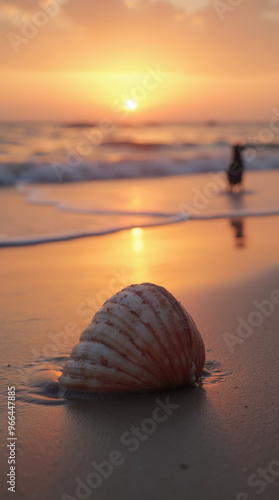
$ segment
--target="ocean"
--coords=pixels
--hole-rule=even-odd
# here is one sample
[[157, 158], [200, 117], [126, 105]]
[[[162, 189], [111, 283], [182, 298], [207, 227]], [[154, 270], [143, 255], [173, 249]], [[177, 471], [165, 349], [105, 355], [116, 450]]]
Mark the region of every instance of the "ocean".
[[94, 124], [10, 123], [0, 123], [0, 186], [14, 185], [20, 182], [39, 183], [71, 182], [102, 179], [148, 177], [200, 173], [225, 170], [230, 157], [230, 145], [238, 140], [252, 145], [246, 152], [247, 170], [279, 169], [279, 128], [272, 127], [267, 123], [219, 123], [209, 122], [205, 124], [160, 124], [105, 126]]
[[[279, 160], [279, 129], [269, 123], [218, 123], [211, 121], [205, 124], [200, 123], [168, 124], [151, 123], [143, 125], [98, 123], [94, 124], [80, 123], [65, 124], [51, 123], [0, 123], [0, 185], [1, 189], [0, 246], [24, 245], [104, 234], [124, 229], [173, 223], [191, 219], [260, 215], [271, 215], [279, 213], [278, 186]], [[231, 145], [239, 141], [249, 145], [244, 154], [248, 182], [242, 195], [237, 198], [227, 196], [225, 171], [231, 159]]]

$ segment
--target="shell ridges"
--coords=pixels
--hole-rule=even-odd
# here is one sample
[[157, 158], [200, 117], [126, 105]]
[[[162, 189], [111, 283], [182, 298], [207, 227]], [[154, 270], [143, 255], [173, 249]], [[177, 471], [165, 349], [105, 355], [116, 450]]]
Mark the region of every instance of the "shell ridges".
[[205, 360], [205, 347], [201, 336], [192, 318], [180, 303], [163, 287], [150, 283], [143, 283], [126, 287], [106, 301], [93, 318], [91, 323], [81, 335], [80, 341], [73, 349], [69, 360], [65, 365], [60, 381], [64, 388], [98, 392], [137, 391], [193, 385], [197, 382], [201, 374]]

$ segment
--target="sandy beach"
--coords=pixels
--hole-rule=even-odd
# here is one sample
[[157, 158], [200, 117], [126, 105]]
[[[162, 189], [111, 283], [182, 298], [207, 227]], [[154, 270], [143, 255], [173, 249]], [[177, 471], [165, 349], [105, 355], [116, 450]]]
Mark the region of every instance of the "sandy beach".
[[[278, 216], [242, 219], [243, 237], [236, 238], [236, 226], [228, 219], [205, 221], [187, 221], [175, 225], [126, 231], [99, 237], [29, 247], [1, 249], [1, 321], [2, 343], [1, 379], [2, 409], [1, 425], [3, 438], [1, 445], [3, 467], [7, 471], [7, 386], [16, 386], [16, 497], [25, 500], [36, 500], [93, 498], [178, 499], [255, 499], [260, 494], [269, 500], [277, 499], [279, 475], [279, 457], [277, 429], [278, 403], [278, 322], [279, 318], [278, 281]], [[205, 342], [207, 360], [202, 384], [198, 387], [125, 397], [98, 397], [93, 400], [67, 400], [61, 397], [57, 380], [73, 346], [97, 309], [111, 294], [129, 283], [152, 282], [165, 286], [192, 314]], [[146, 423], [158, 405], [162, 408], [161, 416], [166, 418], [151, 428]], [[10, 498], [6, 483], [1, 484], [1, 498]], [[140, 437], [133, 437], [132, 430], [135, 426], [141, 429]]]

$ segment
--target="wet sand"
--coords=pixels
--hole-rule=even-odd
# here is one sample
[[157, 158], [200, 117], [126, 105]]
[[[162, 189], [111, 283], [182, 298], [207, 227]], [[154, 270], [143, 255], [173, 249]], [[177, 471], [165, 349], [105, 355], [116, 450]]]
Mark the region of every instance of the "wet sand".
[[[279, 306], [275, 290], [279, 289], [278, 252], [278, 216], [251, 219], [185, 222], [177, 225], [122, 232], [100, 237], [25, 248], [2, 249], [0, 264], [1, 284], [1, 426], [2, 432], [1, 453], [4, 475], [8, 472], [7, 458], [7, 386], [16, 386], [16, 498], [27, 500], [74, 499], [78, 498], [192, 500], [255, 499], [260, 494], [269, 500], [277, 499], [279, 483], [278, 409], [278, 338]], [[180, 300], [193, 316], [203, 336], [207, 352], [207, 362], [203, 382], [199, 387], [125, 397], [99, 397], [93, 400], [68, 400], [62, 397], [57, 380], [62, 367], [78, 337], [100, 305], [114, 292], [131, 283], [150, 281], [164, 286]], [[6, 483], [2, 475], [1, 498], [10, 498]], [[162, 422], [155, 422], [153, 416], [158, 404], [161, 409]], [[269, 300], [264, 315], [254, 301], [261, 303]], [[78, 485], [87, 485], [85, 490], [77, 490]]]

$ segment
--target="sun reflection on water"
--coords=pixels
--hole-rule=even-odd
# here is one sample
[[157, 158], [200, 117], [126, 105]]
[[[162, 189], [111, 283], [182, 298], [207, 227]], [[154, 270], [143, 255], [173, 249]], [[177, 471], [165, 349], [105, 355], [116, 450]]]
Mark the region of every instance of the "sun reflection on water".
[[133, 228], [131, 231], [132, 238], [133, 248], [135, 252], [141, 252], [143, 249], [143, 230], [140, 228]]

